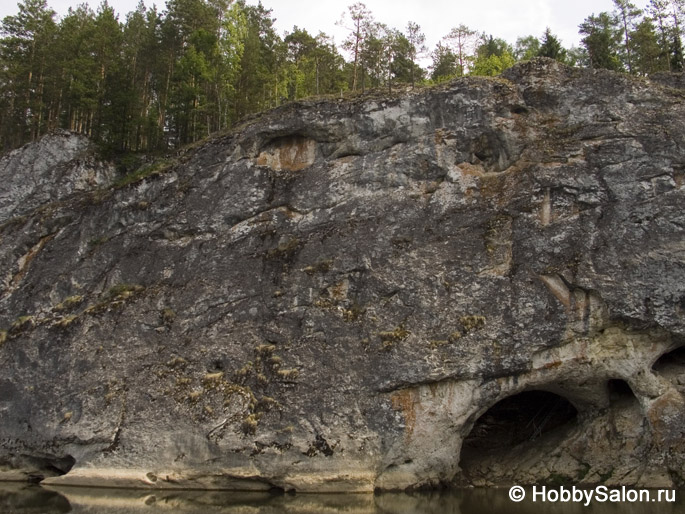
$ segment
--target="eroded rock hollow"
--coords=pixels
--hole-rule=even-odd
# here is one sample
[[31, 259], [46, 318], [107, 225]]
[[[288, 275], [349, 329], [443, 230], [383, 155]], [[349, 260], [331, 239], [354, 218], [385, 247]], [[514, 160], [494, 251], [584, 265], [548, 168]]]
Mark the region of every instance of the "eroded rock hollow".
[[0, 470], [0, 477], [72, 484], [328, 491], [390, 489], [447, 484], [474, 485], [568, 481], [577, 484], [682, 485], [685, 478], [685, 357], [685, 115], [681, 77], [646, 80], [600, 71], [570, 69], [546, 59], [517, 65], [497, 79], [470, 78], [393, 97], [365, 96], [352, 100], [307, 101], [279, 108], [227, 135], [215, 137], [138, 180], [113, 182], [113, 168], [81, 153], [78, 136], [59, 134], [11, 153], [0, 162], [0, 271]]

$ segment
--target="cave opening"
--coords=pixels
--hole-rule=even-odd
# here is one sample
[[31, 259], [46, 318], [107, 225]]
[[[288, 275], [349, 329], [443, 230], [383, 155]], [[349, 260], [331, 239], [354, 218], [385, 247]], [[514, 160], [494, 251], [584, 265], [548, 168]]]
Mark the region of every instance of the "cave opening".
[[657, 372], [661, 372], [674, 367], [685, 369], [685, 346], [681, 346], [675, 350], [665, 353], [656, 361], [652, 367], [653, 370]]
[[503, 463], [509, 460], [518, 460], [529, 452], [539, 453], [542, 448], [562, 439], [570, 428], [575, 426], [579, 411], [569, 400], [557, 394], [541, 390], [530, 390], [505, 398], [492, 406], [476, 420], [467, 437], [463, 440], [459, 464], [467, 483], [479, 476], [486, 476], [493, 463]]
[[57, 457], [52, 459], [48, 461], [47, 469], [48, 469], [54, 472], [58, 475], [63, 475], [68, 473], [72, 469], [76, 462], [75, 458], [70, 455], [67, 455], [63, 457]]
[[614, 403], [624, 401], [635, 401], [636, 398], [629, 384], [624, 379], [610, 379], [607, 384], [607, 386], [610, 402]]
[[27, 478], [29, 482], [37, 483], [41, 482], [44, 478], [49, 477], [65, 475], [72, 469], [76, 462], [75, 458], [70, 455], [66, 455], [62, 457], [52, 455], [48, 456], [24, 456], [23, 458], [27, 464], [35, 470], [29, 474]]
[[524, 442], [534, 440], [550, 432], [575, 420], [578, 413], [576, 408], [565, 397], [546, 391], [535, 390], [520, 393], [502, 400], [490, 408], [477, 420], [468, 436], [463, 443], [464, 448], [484, 449], [513, 447]]
[[675, 384], [680, 389], [685, 390], [685, 362], [685, 346], [682, 346], [663, 355], [653, 364], [652, 369]]

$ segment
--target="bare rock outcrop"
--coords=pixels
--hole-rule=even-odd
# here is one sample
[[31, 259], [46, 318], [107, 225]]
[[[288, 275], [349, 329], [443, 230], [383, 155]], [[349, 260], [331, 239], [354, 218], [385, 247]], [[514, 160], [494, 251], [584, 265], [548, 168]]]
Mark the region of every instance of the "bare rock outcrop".
[[44, 205], [64, 199], [73, 193], [91, 191], [110, 184], [115, 176], [114, 167], [97, 159], [92, 145], [85, 136], [63, 131], [56, 131], [35, 142], [13, 151], [0, 159], [0, 223], [19, 216]]
[[[73, 194], [6, 222], [0, 231], [0, 366], [0, 478], [46, 477], [45, 482], [168, 488], [190, 487], [324, 491], [394, 489], [451, 483], [472, 485], [569, 481], [580, 484], [683, 485], [685, 478], [685, 237], [685, 110], [678, 78], [651, 81], [600, 71], [571, 69], [543, 58], [516, 66], [497, 79], [470, 78], [394, 97], [368, 96], [346, 101], [307, 101], [281, 107], [229, 134], [207, 141], [158, 173], [128, 185]], [[17, 196], [33, 178], [29, 166], [16, 187], [0, 186], [4, 212], [16, 212]], [[42, 146], [24, 148], [9, 157], [18, 162], [34, 162]]]

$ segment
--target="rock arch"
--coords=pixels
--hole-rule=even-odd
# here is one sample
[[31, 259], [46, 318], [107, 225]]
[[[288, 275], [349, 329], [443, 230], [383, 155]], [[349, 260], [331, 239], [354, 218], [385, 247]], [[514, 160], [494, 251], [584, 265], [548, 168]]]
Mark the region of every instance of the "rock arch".
[[[473, 485], [546, 482], [564, 480], [570, 483], [616, 485], [622, 480], [651, 486], [668, 484], [670, 479], [662, 464], [645, 461], [653, 446], [677, 449], [683, 440], [685, 403], [683, 395], [660, 371], [683, 357], [681, 351], [659, 358], [675, 346], [669, 334], [657, 330], [641, 331], [612, 326], [581, 336], [572, 336], [561, 345], [532, 354], [526, 370], [514, 375], [485, 379], [447, 380], [407, 387], [388, 393], [388, 400], [402, 427], [396, 438], [386, 443], [386, 451], [374, 486], [385, 489], [452, 484]], [[507, 465], [501, 464], [502, 453], [480, 463], [478, 467], [493, 464], [487, 472], [462, 471], [462, 450], [468, 450], [468, 439], [479, 419], [499, 402], [532, 392], [550, 398], [564, 398], [568, 416], [558, 419], [557, 428], [534, 440], [535, 445], [528, 445], [522, 440], [510, 445], [505, 452], [510, 458]]]
[[524, 461], [530, 464], [544, 461], [550, 446], [554, 446], [565, 437], [576, 425], [578, 410], [569, 399], [559, 394], [539, 389], [525, 391], [503, 398], [479, 415], [464, 438], [459, 457], [460, 474], [457, 480], [461, 485], [487, 485], [503, 480], [507, 482], [525, 482], [525, 475], [517, 477], [515, 464]]

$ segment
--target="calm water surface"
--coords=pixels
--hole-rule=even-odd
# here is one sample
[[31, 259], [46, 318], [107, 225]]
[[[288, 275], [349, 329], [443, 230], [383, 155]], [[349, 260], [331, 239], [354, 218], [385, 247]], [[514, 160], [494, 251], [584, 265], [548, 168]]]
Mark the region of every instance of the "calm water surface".
[[592, 503], [586, 507], [581, 503], [550, 503], [532, 502], [530, 498], [532, 490], [528, 489], [527, 499], [518, 504], [509, 500], [508, 489], [479, 489], [407, 494], [403, 493], [372, 494], [280, 495], [253, 493], [181, 491], [172, 492], [74, 488], [49, 489], [21, 484], [0, 484], [0, 512], [16, 514], [47, 514], [70, 513], [117, 514], [197, 513], [256, 514], [260, 513], [317, 514], [339, 513], [358, 514], [396, 513], [401, 514], [535, 514], [557, 513], [564, 514], [673, 514], [685, 512], [685, 491], [676, 491], [676, 502], [630, 503]]

